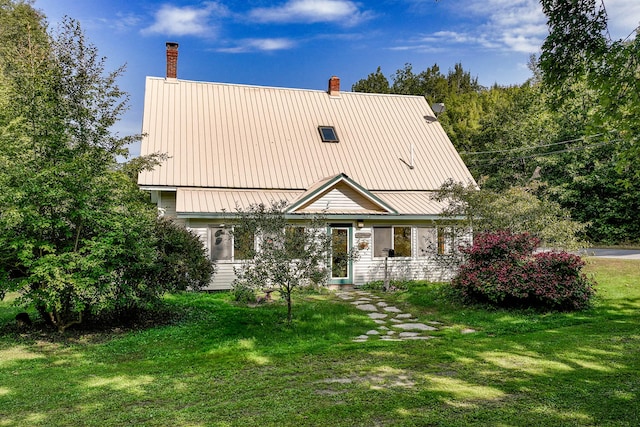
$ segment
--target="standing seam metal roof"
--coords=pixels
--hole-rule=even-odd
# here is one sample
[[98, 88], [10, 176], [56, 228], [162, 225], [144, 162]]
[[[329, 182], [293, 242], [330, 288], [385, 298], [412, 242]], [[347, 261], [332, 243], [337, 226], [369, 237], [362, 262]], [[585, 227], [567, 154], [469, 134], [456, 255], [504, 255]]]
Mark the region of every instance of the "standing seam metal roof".
[[[342, 92], [337, 97], [320, 90], [292, 89], [189, 81], [148, 77], [146, 83], [143, 129], [142, 155], [158, 152], [169, 154], [169, 159], [154, 170], [141, 172], [138, 183], [142, 186], [240, 189], [303, 190], [326, 177], [342, 173], [370, 191], [425, 191], [437, 189], [449, 178], [463, 183], [474, 180], [424, 98], [420, 96], [390, 95]], [[319, 125], [335, 126], [340, 141], [336, 143], [322, 143], [318, 130]], [[414, 155], [414, 169], [401, 161], [410, 162], [412, 146]]]

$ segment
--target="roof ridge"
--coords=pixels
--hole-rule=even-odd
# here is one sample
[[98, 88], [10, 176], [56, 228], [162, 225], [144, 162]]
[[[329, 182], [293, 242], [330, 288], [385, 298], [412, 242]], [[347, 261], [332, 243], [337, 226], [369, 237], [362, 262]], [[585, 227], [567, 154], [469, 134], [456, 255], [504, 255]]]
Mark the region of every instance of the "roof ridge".
[[[169, 83], [173, 84], [180, 83], [188, 83], [210, 85], [217, 85], [235, 87], [256, 88], [261, 89], [284, 90], [312, 92], [327, 93], [326, 89], [299, 88], [275, 86], [270, 86], [254, 84], [233, 83], [225, 82], [217, 82], [197, 80], [179, 79], [172, 79]], [[381, 96], [392, 97], [415, 98], [424, 98], [424, 96], [420, 95], [397, 94], [389, 93], [374, 93], [347, 91], [341, 90], [340, 95], [346, 94], [349, 96]], [[147, 76], [146, 79], [161, 80], [167, 80], [165, 77]]]

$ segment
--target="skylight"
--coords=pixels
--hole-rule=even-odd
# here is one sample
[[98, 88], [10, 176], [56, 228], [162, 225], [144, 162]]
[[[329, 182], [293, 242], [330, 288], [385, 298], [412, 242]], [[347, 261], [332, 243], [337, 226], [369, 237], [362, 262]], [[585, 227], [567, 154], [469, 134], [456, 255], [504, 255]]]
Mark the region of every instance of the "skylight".
[[339, 142], [339, 141], [335, 128], [332, 126], [318, 126], [319, 131], [323, 142], [330, 142], [335, 143]]

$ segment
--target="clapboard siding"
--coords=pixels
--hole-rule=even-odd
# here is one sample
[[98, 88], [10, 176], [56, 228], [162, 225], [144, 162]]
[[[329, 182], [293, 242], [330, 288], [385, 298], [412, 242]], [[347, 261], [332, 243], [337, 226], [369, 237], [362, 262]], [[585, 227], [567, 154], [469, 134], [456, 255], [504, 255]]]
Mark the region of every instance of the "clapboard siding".
[[[417, 228], [413, 226], [412, 235], [412, 258], [387, 258], [387, 270], [391, 280], [419, 280], [446, 281], [451, 279], [453, 272], [440, 263], [435, 252], [430, 256], [418, 256], [418, 237]], [[356, 244], [367, 248], [359, 251], [359, 257], [354, 264], [354, 286], [360, 286], [371, 281], [384, 280], [385, 276], [384, 266], [385, 262], [384, 258], [373, 257], [373, 228], [363, 228], [357, 231], [363, 234], [370, 234], [369, 238], [360, 238], [356, 240]], [[377, 224], [383, 227], [384, 224]]]
[[176, 192], [161, 191], [158, 195], [158, 200], [157, 204], [160, 215], [168, 218], [172, 218], [177, 224], [185, 225], [185, 220], [177, 218], [176, 203]]
[[380, 207], [375, 204], [370, 200], [364, 197], [358, 192], [344, 183], [340, 183], [330, 190], [299, 210], [299, 212], [311, 211], [346, 212], [369, 211], [381, 211]]
[[[433, 226], [428, 227], [423, 224], [416, 226], [412, 225], [412, 258], [388, 258], [388, 272], [390, 280], [418, 280], [447, 281], [451, 279], [454, 272], [443, 264], [434, 251], [432, 255], [426, 256], [418, 256], [418, 227], [432, 228], [434, 237], [436, 232]], [[356, 234], [370, 237], [354, 237], [354, 245], [359, 248], [357, 258], [354, 262], [354, 270], [353, 285], [360, 286], [371, 281], [384, 280], [385, 276], [384, 266], [385, 258], [373, 257], [373, 226], [354, 230]], [[231, 289], [232, 283], [235, 278], [234, 267], [239, 267], [242, 263], [236, 262], [223, 261], [217, 263], [217, 270], [209, 286], [204, 290], [226, 290]], [[187, 224], [188, 228], [198, 235], [209, 250], [211, 228], [220, 226], [220, 223], [210, 220], [198, 220], [190, 219]], [[471, 235], [462, 236], [462, 239], [470, 239]], [[392, 225], [381, 223], [377, 226]]]
[[[209, 286], [206, 287], [202, 290], [226, 290], [231, 289], [232, 282], [235, 278], [234, 270], [234, 266], [238, 266], [241, 264], [227, 261], [221, 261], [216, 264], [216, 272]], [[210, 232], [211, 228], [220, 226], [220, 222], [216, 222], [209, 220], [190, 219], [187, 224], [188, 229], [197, 234], [209, 252], [211, 239]]]

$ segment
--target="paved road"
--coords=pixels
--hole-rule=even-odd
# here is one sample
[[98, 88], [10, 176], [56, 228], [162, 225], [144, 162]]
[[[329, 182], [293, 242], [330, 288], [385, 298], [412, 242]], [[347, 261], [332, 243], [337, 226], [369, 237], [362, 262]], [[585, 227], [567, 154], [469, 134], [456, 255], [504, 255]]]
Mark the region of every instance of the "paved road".
[[636, 259], [640, 259], [640, 250], [634, 249], [635, 250], [623, 249], [608, 249], [594, 248], [591, 248], [580, 251], [580, 255], [587, 256], [592, 256], [604, 258]]

